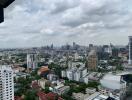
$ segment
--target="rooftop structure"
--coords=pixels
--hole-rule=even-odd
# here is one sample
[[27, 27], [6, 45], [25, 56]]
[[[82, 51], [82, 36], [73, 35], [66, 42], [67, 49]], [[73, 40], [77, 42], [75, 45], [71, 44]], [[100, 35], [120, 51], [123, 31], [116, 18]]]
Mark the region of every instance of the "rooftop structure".
[[[48, 68], [48, 66], [43, 66], [38, 70], [38, 72], [37, 71], [38, 75], [42, 75], [45, 76], [45, 74], [48, 74], [49, 73], [50, 69]], [[44, 74], [44, 75], [43, 74]]]
[[117, 89], [121, 90], [119, 89], [125, 89], [126, 87], [126, 83], [122, 78], [121, 76], [112, 74], [113, 73], [108, 73], [110, 74], [106, 74], [100, 81], [101, 85], [107, 88], [115, 90]]
[[98, 92], [94, 92], [94, 93], [90, 95], [90, 94], [77, 93], [73, 93], [72, 97], [73, 95], [73, 99], [78, 100], [107, 100], [108, 98], [108, 96], [103, 95]]

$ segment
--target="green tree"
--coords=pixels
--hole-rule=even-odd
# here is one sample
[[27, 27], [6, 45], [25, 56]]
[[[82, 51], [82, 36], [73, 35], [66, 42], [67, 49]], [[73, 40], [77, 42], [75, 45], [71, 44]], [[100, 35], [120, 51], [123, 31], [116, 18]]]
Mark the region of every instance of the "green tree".
[[49, 93], [50, 92], [49, 87], [44, 87], [46, 88], [42, 90], [46, 93]]
[[25, 100], [37, 100], [36, 96], [36, 92], [32, 91], [27, 91], [25, 95]]

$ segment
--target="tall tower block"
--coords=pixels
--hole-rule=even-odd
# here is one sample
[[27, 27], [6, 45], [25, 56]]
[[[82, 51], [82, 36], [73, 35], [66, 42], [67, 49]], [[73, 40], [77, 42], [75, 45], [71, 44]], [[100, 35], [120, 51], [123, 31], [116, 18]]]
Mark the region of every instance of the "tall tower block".
[[129, 36], [129, 62], [128, 60], [129, 65], [132, 65], [132, 36]]

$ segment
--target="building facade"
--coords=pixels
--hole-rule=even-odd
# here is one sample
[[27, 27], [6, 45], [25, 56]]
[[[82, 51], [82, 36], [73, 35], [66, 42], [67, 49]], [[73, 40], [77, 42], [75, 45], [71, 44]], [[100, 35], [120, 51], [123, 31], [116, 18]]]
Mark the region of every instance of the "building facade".
[[13, 75], [13, 71], [11, 67], [12, 66], [2, 65], [0, 67], [0, 100], [14, 100], [14, 86]]
[[32, 70], [36, 69], [38, 65], [37, 62], [37, 55], [35, 54], [27, 54], [27, 69], [31, 69]]
[[98, 62], [98, 58], [95, 50], [93, 50], [89, 53], [88, 57], [87, 64], [88, 69], [91, 70], [96, 70], [96, 69]]
[[62, 70], [64, 71], [61, 71], [61, 75], [62, 77], [66, 77], [70, 80], [79, 82], [83, 82], [87, 84], [88, 83], [88, 79], [87, 74], [88, 74], [87, 69], [86, 67], [82, 67], [78, 68], [77, 67], [73, 67], [73, 68], [65, 70], [66, 71]]
[[131, 64], [132, 66], [132, 36], [129, 36], [129, 62], [128, 60], [130, 66]]

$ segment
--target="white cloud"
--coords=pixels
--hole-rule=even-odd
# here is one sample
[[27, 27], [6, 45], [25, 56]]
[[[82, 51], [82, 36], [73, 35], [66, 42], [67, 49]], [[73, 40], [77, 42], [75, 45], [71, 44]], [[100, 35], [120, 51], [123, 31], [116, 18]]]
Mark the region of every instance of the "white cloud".
[[[132, 3], [132, 1], [130, 0], [124, 1], [126, 0], [16, 0], [11, 6], [6, 9], [5, 10], [5, 22], [1, 24], [0, 25], [0, 43], [1, 47], [21, 47], [36, 46], [45, 45], [49, 44], [54, 43], [57, 45], [60, 45], [69, 42], [69, 43], [74, 42], [72, 41], [78, 42], [81, 44], [88, 45], [88, 43], [92, 43], [103, 44], [111, 42], [118, 44], [127, 44], [127, 36], [130, 35], [132, 24], [132, 19], [131, 17], [132, 13], [130, 9], [132, 8], [130, 4]], [[121, 37], [118, 39], [116, 38]]]

